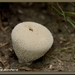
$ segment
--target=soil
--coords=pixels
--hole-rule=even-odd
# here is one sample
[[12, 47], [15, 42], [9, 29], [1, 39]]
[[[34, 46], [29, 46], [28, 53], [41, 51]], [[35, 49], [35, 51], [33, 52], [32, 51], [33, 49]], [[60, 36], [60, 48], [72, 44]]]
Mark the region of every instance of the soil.
[[[1, 19], [0, 25], [1, 25], [2, 22], [2, 26], [0, 26], [0, 56], [0, 69], [18, 69], [18, 71], [37, 72], [43, 72], [41, 71], [50, 72], [55, 72], [53, 71], [62, 72], [71, 71], [71, 72], [75, 71], [75, 50], [74, 52], [75, 48], [75, 30], [72, 26], [72, 25], [62, 19], [57, 17], [55, 12], [55, 15], [52, 15], [47, 5], [47, 3], [12, 3], [8, 3], [8, 5], [10, 4], [10, 9], [9, 6], [5, 8], [5, 7], [0, 10], [3, 12], [2, 17], [2, 21]], [[44, 56], [37, 60], [33, 62], [30, 66], [26, 66], [25, 64], [22, 64], [18, 62], [18, 59], [14, 51], [12, 46], [11, 35], [12, 29], [19, 23], [24, 21], [31, 21], [39, 23], [47, 27], [51, 32], [54, 38], [54, 42], [52, 47], [51, 48]], [[61, 3], [61, 7], [62, 5], [65, 10], [70, 10], [71, 5], [70, 7], [69, 3], [67, 7], [66, 4], [67, 3]]]

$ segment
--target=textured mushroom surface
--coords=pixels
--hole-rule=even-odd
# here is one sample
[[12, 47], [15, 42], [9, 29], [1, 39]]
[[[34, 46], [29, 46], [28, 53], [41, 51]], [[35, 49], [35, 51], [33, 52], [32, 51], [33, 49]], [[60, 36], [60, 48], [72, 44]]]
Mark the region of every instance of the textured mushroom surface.
[[38, 23], [32, 22], [23, 22], [18, 24], [17, 24], [12, 31], [11, 35], [13, 48], [19, 60], [23, 61], [24, 62], [31, 62], [43, 56], [51, 47], [53, 43], [53, 37], [50, 31], [44, 26]]

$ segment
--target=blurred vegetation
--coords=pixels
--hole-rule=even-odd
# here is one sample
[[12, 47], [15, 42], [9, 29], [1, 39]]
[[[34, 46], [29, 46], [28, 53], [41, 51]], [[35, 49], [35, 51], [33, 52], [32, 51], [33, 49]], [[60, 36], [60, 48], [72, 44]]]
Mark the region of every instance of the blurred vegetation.
[[[59, 2], [54, 3], [50, 2], [52, 3], [48, 3], [48, 7], [50, 11], [53, 15], [57, 15], [57, 17], [60, 16], [63, 18], [63, 21], [68, 22], [75, 28], [75, 3], [74, 2], [64, 3], [57, 3]], [[67, 5], [68, 7], [66, 11], [64, 8], [66, 8]], [[64, 5], [66, 6], [63, 8], [63, 5], [62, 7], [61, 4]], [[68, 5], [68, 4], [69, 4], [70, 5]], [[69, 10], [68, 11], [68, 9], [69, 9]]]

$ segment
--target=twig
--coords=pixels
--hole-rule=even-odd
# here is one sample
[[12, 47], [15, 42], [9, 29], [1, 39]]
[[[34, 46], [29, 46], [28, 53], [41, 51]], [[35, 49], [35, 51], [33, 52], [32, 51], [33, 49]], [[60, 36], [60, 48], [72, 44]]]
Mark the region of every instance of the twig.
[[55, 59], [60, 63], [62, 63], [62, 61], [55, 56], [53, 56], [51, 57]]
[[9, 42], [7, 42], [3, 44], [0, 46], [3, 47], [9, 44]]
[[4, 67], [4, 62], [3, 64], [1, 57], [0, 60], [0, 61]]

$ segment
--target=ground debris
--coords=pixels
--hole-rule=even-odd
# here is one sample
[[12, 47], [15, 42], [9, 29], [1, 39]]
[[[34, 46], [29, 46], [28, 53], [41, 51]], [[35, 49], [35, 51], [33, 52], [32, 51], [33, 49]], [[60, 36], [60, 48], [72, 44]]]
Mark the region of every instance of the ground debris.
[[17, 9], [18, 13], [23, 14], [23, 11], [19, 9], [18, 10]]
[[9, 63], [6, 67], [5, 65], [5, 69], [9, 69], [10, 68]]
[[48, 69], [50, 70], [54, 70], [63, 71], [64, 69], [64, 64], [60, 63], [55, 64], [53, 63], [49, 65]]
[[62, 61], [58, 58], [54, 56], [53, 58], [54, 58], [60, 63], [62, 63]]
[[40, 69], [33, 68], [33, 71], [40, 71]]
[[12, 48], [8, 48], [9, 51], [12, 52], [13, 52], [13, 49]]
[[3, 47], [8, 45], [10, 43], [8, 42], [4, 43], [0, 43], [0, 47]]
[[32, 71], [32, 68], [25, 66], [24, 67], [20, 67], [19, 70], [31, 71]]
[[4, 68], [7, 69], [9, 68], [9, 65], [7, 61], [6, 60], [2, 60], [2, 58], [0, 58], [0, 61]]
[[0, 28], [4, 33], [8, 35], [8, 34], [5, 29], [2, 25], [2, 14], [0, 12]]
[[4, 9], [0, 9], [0, 28], [4, 33], [8, 35], [8, 33], [6, 31], [7, 26], [5, 29], [3, 26], [3, 21], [4, 19], [8, 19], [8, 18], [7, 14], [2, 10]]
[[23, 66], [25, 67], [20, 67], [19, 70], [31, 71], [40, 71], [40, 69], [28, 67], [29, 66]]
[[68, 40], [62, 37], [60, 37], [60, 44], [61, 44], [68, 41]]

